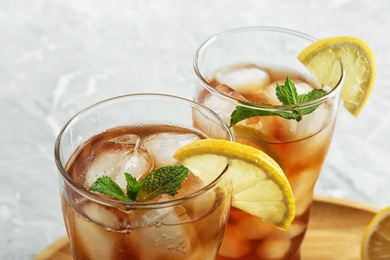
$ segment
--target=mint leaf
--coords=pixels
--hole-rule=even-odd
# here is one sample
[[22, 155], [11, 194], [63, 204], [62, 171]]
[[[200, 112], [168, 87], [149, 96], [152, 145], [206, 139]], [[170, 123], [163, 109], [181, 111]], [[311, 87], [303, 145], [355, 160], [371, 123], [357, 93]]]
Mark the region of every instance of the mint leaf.
[[111, 177], [107, 176], [103, 176], [98, 178], [90, 188], [90, 190], [101, 193], [119, 200], [130, 202], [134, 200], [129, 199], [131, 198], [126, 197], [123, 191], [115, 181], [113, 181]]
[[141, 180], [141, 188], [138, 194], [137, 199], [139, 201], [147, 201], [153, 198], [163, 194], [168, 194], [172, 196], [176, 195], [181, 186], [182, 181], [188, 176], [189, 170], [185, 166], [181, 165], [174, 166], [168, 166], [162, 167], [151, 172], [147, 176]]
[[[270, 110], [263, 110], [260, 105], [265, 105], [257, 102], [246, 102], [240, 101], [238, 102], [246, 106], [237, 106], [235, 110], [232, 112], [230, 120], [230, 127], [245, 119], [252, 117], [259, 116], [278, 116], [282, 117], [286, 119], [300, 121], [304, 115], [310, 114], [318, 108], [320, 104], [304, 107], [306, 108], [298, 107], [290, 107], [290, 108], [268, 111]], [[276, 90], [276, 95], [281, 103], [284, 105], [292, 105], [299, 104], [311, 101], [319, 98], [328, 93], [322, 89], [314, 89], [308, 93], [304, 94], [298, 95], [295, 85], [291, 80], [289, 76], [287, 76], [283, 86], [277, 83]], [[258, 109], [246, 107], [247, 106], [258, 107]]]
[[[321, 89], [315, 89], [310, 92], [306, 94], [301, 95], [300, 94], [298, 98], [300, 102], [299, 103], [309, 102], [310, 101], [318, 99], [327, 94], [327, 93], [325, 90]], [[315, 104], [317, 105], [308, 106], [304, 108], [301, 108], [300, 111], [301, 115], [304, 115], [309, 114], [315, 111], [320, 105], [321, 104]]]
[[291, 80], [289, 76], [287, 76], [284, 85], [279, 85], [281, 84], [276, 83], [277, 87], [276, 88], [276, 95], [281, 103], [284, 105], [298, 104], [298, 94], [296, 88], [294, 84]]
[[[230, 126], [234, 126], [234, 125], [243, 120], [251, 117], [260, 116], [266, 116], [279, 115], [279, 114], [272, 111], [267, 110], [255, 109], [243, 106], [237, 106], [235, 110], [232, 112], [230, 120]], [[260, 106], [261, 104], [262, 103], [255, 102], [251, 102], [237, 101], [240, 103], [244, 105], [253, 106]]]
[[150, 173], [139, 182], [130, 173], [124, 173], [127, 184], [126, 189], [128, 190], [126, 195], [117, 183], [109, 176], [103, 176], [98, 178], [90, 188], [90, 190], [101, 193], [119, 200], [127, 202], [133, 202], [137, 201], [141, 202], [150, 200], [163, 194], [168, 194], [172, 196], [176, 195], [181, 186], [181, 184], [188, 175], [189, 171], [184, 165], [177, 165], [175, 166], [167, 166], [156, 169]]
[[303, 94], [299, 95], [299, 103], [309, 102], [310, 101], [320, 98], [326, 94], [328, 93], [325, 90], [321, 89], [313, 89], [313, 90], [306, 94]]
[[124, 173], [127, 184], [126, 190], [127, 188], [127, 197], [134, 201], [137, 199], [137, 196], [140, 190], [141, 186], [138, 182], [137, 179], [130, 174], [125, 172], [126, 173]]

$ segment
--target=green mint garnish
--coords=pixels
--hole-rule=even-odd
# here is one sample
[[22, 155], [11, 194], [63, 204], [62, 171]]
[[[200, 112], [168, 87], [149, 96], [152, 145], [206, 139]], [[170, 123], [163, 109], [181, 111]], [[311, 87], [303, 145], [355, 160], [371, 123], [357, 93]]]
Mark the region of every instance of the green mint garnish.
[[114, 198], [120, 200], [129, 202], [134, 201], [126, 196], [123, 191], [115, 181], [110, 177], [106, 176], [101, 176], [103, 177], [98, 178], [90, 188], [90, 190], [98, 192]]
[[147, 176], [141, 180], [141, 187], [139, 192], [137, 196], [137, 201], [147, 201], [153, 198], [163, 194], [168, 194], [172, 196], [176, 195], [178, 191], [181, 187], [181, 184], [188, 174], [189, 170], [185, 166], [181, 165], [175, 166], [168, 166], [162, 167], [151, 172]]
[[127, 183], [127, 193], [126, 195], [116, 182], [110, 176], [102, 176], [97, 179], [90, 188], [90, 190], [101, 193], [113, 198], [127, 202], [145, 202], [163, 194], [168, 194], [172, 196], [176, 195], [181, 186], [182, 183], [190, 171], [185, 166], [181, 165], [177, 165], [175, 166], [167, 166], [156, 169], [151, 172], [139, 182], [133, 176], [128, 173], [124, 173]]
[[126, 179], [127, 185], [126, 187], [127, 191], [127, 197], [133, 201], [135, 201], [137, 200], [137, 196], [141, 188], [141, 184], [139, 183], [138, 183], [137, 179], [130, 174], [125, 172], [124, 174]]
[[[260, 116], [280, 116], [286, 119], [295, 120], [298, 122], [302, 120], [303, 115], [310, 114], [318, 108], [320, 104], [315, 105], [303, 108], [299, 107], [292, 107], [291, 109], [279, 110], [272, 111], [257, 109], [241, 106], [237, 106], [235, 110], [231, 113], [230, 126], [233, 126], [239, 122], [243, 120], [251, 117]], [[292, 105], [299, 104], [311, 101], [319, 98], [323, 96], [328, 92], [322, 89], [314, 89], [308, 93], [304, 94], [298, 95], [295, 85], [291, 80], [289, 76], [287, 76], [283, 85], [276, 83], [276, 95], [281, 103], [284, 105]], [[238, 102], [244, 105], [254, 106], [258, 105], [259, 106], [263, 104], [256, 102], [248, 102], [240, 101]]]

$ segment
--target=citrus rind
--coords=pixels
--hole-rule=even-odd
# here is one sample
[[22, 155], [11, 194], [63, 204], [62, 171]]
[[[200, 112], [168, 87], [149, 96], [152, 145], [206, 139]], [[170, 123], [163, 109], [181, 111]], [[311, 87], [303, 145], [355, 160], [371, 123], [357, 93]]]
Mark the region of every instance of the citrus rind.
[[251, 146], [225, 140], [209, 139], [202, 139], [186, 145], [178, 149], [173, 157], [187, 167], [202, 179], [207, 179], [214, 175], [209, 173], [221, 172], [228, 166], [226, 173], [231, 175], [233, 187], [232, 206], [240, 209], [246, 212], [261, 218], [265, 221], [270, 222], [280, 229], [285, 230], [289, 227], [295, 215], [295, 203], [290, 185], [280, 166], [270, 157], [263, 152]]
[[333, 87], [339, 82], [341, 75], [340, 59], [345, 72], [345, 76], [343, 85], [341, 90], [340, 97], [344, 102], [345, 108], [356, 117], [365, 105], [371, 93], [373, 87], [376, 71], [375, 61], [373, 52], [367, 44], [361, 40], [355, 37], [345, 36], [337, 36], [316, 41], [300, 52], [298, 58], [305, 66], [318, 80], [322, 84]]
[[361, 256], [363, 260], [369, 260], [390, 259], [390, 207], [387, 207], [378, 212], [370, 222], [366, 228], [363, 235], [361, 249]]

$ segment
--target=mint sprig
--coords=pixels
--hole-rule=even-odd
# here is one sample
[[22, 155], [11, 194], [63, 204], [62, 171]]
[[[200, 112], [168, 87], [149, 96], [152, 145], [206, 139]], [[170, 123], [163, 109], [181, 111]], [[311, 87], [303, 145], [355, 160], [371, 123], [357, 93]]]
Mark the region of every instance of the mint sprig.
[[133, 200], [126, 196], [123, 191], [120, 187], [111, 177], [107, 176], [103, 176], [98, 178], [90, 188], [90, 190], [98, 192], [114, 198], [120, 200], [129, 202], [133, 201]]
[[104, 176], [100, 177], [94, 182], [90, 188], [91, 191], [94, 191], [125, 202], [145, 202], [163, 194], [168, 194], [172, 196], [176, 195], [181, 186], [182, 183], [188, 175], [189, 169], [182, 165], [176, 165], [174, 166], [166, 166], [156, 169], [151, 172], [139, 182], [130, 173], [124, 173], [126, 179], [127, 185], [126, 187], [127, 193], [126, 195], [116, 182], [110, 176]]
[[[239, 103], [249, 106], [258, 106], [260, 109], [251, 108], [244, 106], [237, 106], [235, 110], [231, 113], [230, 125], [231, 127], [243, 120], [251, 117], [260, 116], [280, 116], [286, 119], [292, 120], [301, 121], [303, 116], [311, 113], [317, 109], [320, 104], [318, 104], [302, 108], [298, 106], [287, 109], [273, 110], [262, 110], [261, 107], [262, 103], [256, 102], [249, 102], [239, 101]], [[298, 95], [295, 84], [291, 80], [289, 76], [287, 76], [283, 85], [276, 83], [276, 95], [281, 103], [284, 105], [293, 105], [300, 104], [314, 100], [319, 98], [328, 93], [322, 89], [314, 89], [308, 93]]]

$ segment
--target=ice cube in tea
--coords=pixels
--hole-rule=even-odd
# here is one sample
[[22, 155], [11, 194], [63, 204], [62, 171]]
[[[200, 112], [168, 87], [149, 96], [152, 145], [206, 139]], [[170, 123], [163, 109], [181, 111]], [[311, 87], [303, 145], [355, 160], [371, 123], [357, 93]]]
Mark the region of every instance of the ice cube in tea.
[[182, 146], [196, 140], [200, 139], [198, 135], [191, 133], [169, 132], [162, 133], [157, 133], [150, 135], [143, 139], [143, 143], [148, 150], [153, 156], [155, 164], [155, 169], [164, 165], [172, 165], [177, 163], [172, 156], [177, 149]]
[[77, 161], [76, 164], [82, 168], [83, 175], [79, 174], [78, 176], [84, 179], [84, 185], [89, 187], [100, 177], [104, 175], [111, 177], [124, 191], [126, 187], [126, 181], [124, 176], [124, 172], [130, 173], [130, 174], [138, 179], [150, 171], [154, 165], [153, 157], [143, 145], [139, 136], [132, 134], [128, 134], [112, 138], [108, 140], [101, 140], [91, 145], [88, 156], [85, 156], [85, 160]]

